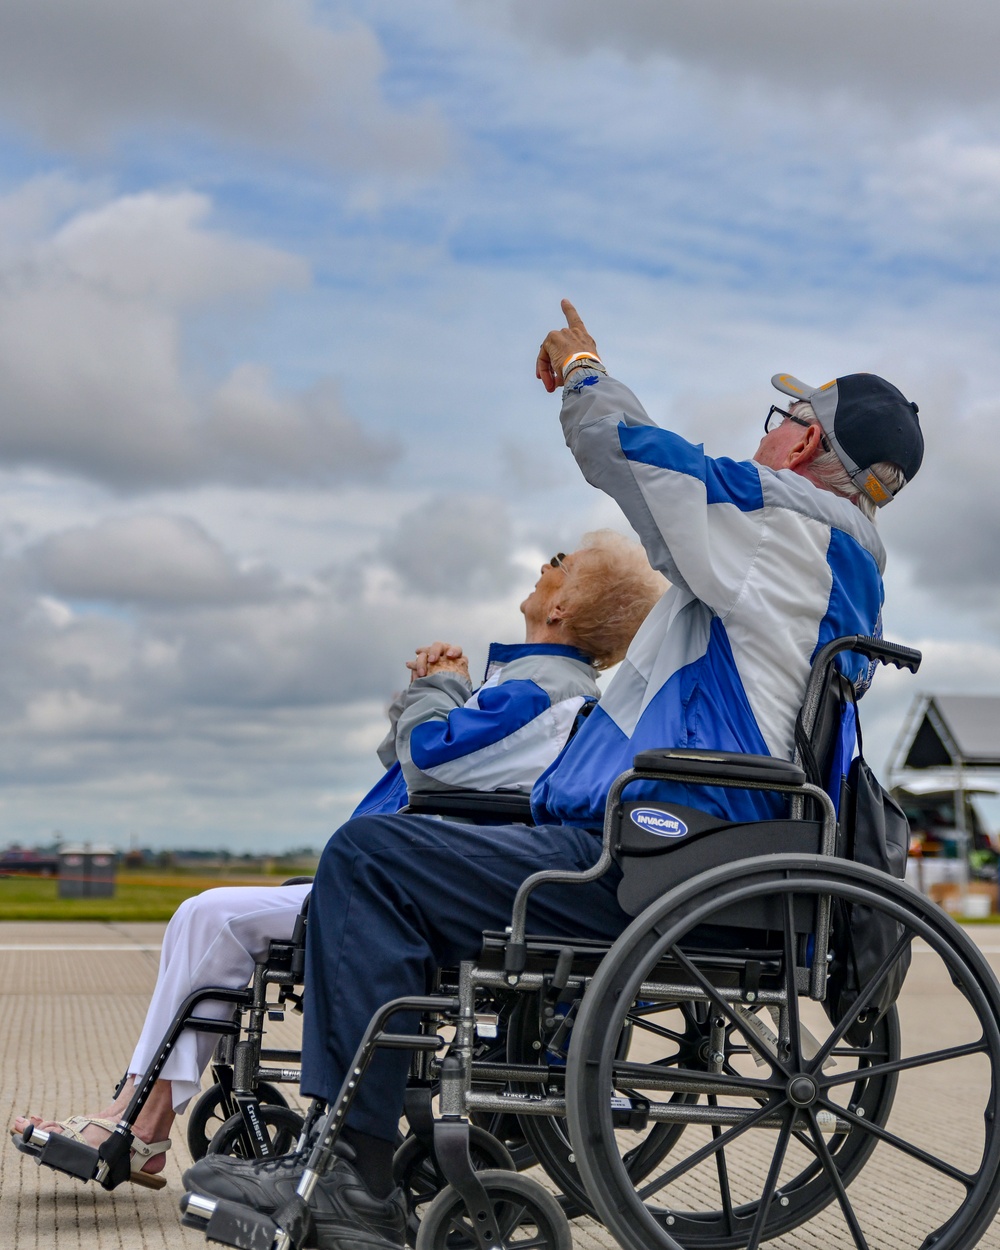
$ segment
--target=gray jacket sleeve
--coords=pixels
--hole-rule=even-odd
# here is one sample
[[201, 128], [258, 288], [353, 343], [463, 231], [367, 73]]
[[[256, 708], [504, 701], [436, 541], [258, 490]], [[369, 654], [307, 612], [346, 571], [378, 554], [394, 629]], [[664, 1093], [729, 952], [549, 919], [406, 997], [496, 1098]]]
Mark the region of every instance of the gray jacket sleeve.
[[[459, 674], [450, 672], [431, 675], [413, 680], [396, 698], [390, 708], [391, 729], [378, 749], [380, 758], [387, 768], [397, 761], [401, 764], [409, 789], [438, 787], [415, 787], [410, 784], [414, 779], [408, 741], [415, 727], [429, 721], [443, 721], [455, 709], [465, 706], [472, 694], [472, 683]], [[385, 762], [391, 749], [391, 758]]]
[[652, 566], [665, 574], [674, 585], [686, 585], [635, 478], [631, 465], [622, 452], [617, 429], [620, 423], [630, 426], [655, 426], [640, 402], [627, 386], [611, 377], [601, 376], [596, 384], [571, 386], [564, 389], [561, 422], [566, 442], [588, 482], [612, 497], [619, 505], [642, 542]]
[[567, 656], [536, 654], [514, 659], [470, 697], [460, 698], [469, 691], [444, 677], [412, 682], [413, 693], [397, 724], [396, 749], [409, 793], [462, 787], [484, 791], [515, 789], [527, 792], [567, 742], [582, 704], [598, 695], [593, 669], [585, 661]]
[[386, 770], [390, 768], [397, 762], [396, 743], [397, 726], [400, 714], [405, 706], [407, 691], [403, 690], [395, 695], [387, 710], [389, 721], [389, 727], [385, 736], [377, 748], [378, 757]]

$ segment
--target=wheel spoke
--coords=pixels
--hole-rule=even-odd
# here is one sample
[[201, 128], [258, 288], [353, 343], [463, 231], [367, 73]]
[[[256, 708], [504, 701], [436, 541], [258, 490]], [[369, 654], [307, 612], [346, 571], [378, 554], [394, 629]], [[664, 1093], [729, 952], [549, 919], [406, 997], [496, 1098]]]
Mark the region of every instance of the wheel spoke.
[[778, 1067], [785, 1076], [790, 1075], [787, 1066], [781, 1058], [772, 1054], [748, 1033], [739, 1018], [732, 1009], [722, 998], [716, 988], [684, 952], [677, 945], [667, 948], [684, 970], [693, 978], [709, 999], [730, 1022], [735, 1027], [741, 1031], [749, 1046], [760, 1054], [768, 1064]]
[[981, 1038], [978, 1042], [966, 1044], [880, 1064], [860, 1068], [852, 1072], [835, 1074], [828, 1077], [822, 1076], [818, 1078], [822, 1087], [826, 1088], [862, 1079], [869, 1079], [980, 1053], [988, 1053], [989, 1048], [986, 1040]]
[[718, 1138], [700, 1148], [682, 1162], [653, 1180], [636, 1192], [640, 1198], [645, 1199], [671, 1183], [707, 1158], [724, 1148], [782, 1105], [784, 1100], [770, 1100], [740, 1124], [721, 1133]]
[[867, 1118], [858, 1116], [847, 1108], [826, 1099], [821, 1098], [824, 1107], [856, 1127], [866, 1131], [893, 1147], [964, 1186], [968, 1191], [974, 1185], [977, 1179], [976, 1175], [971, 1176], [943, 1160], [908, 1142]]
[[[528, 1240], [518, 1240], [516, 1243], [517, 1250], [534, 1250], [535, 1247], [544, 1247], [549, 1244], [548, 1240], [542, 1233], [540, 1235]], [[503, 1240], [506, 1244], [509, 1235], [504, 1235]]]
[[[795, 977], [795, 938], [792, 907], [793, 901], [792, 896], [786, 892], [783, 897], [783, 920], [784, 974], [786, 1005], [788, 1016], [789, 1042], [791, 1049], [789, 1053], [793, 1068], [801, 1070], [801, 1055], [800, 1018], [797, 987]], [[780, 1038], [777, 1046], [780, 1050]]]
[[[735, 1228], [734, 1209], [729, 1181], [728, 1170], [724, 1148], [720, 1148], [716, 1154], [716, 1164], [723, 1214], [726, 1224], [726, 1232], [731, 1235]], [[721, 1135], [720, 1125], [712, 1125], [712, 1139], [718, 1139]], [[718, 1098], [714, 1095], [708, 1095], [708, 1102], [710, 1106], [718, 1107]]]
[[471, 1240], [472, 1244], [476, 1244], [475, 1231], [469, 1218], [465, 1212], [464, 1205], [452, 1215], [449, 1221], [451, 1232], [462, 1235]]
[[865, 1238], [835, 1162], [830, 1153], [819, 1126], [814, 1108], [810, 1106], [807, 1110], [809, 1118], [810, 1130], [825, 1171], [832, 1184], [857, 1250], [870, 1250]]
[[[526, 1205], [522, 1203], [508, 1211], [501, 1209], [504, 1219], [502, 1224], [499, 1218], [494, 1219], [497, 1233], [505, 1243], [510, 1234], [518, 1228], [527, 1209]], [[497, 1209], [500, 1205], [500, 1201], [493, 1201], [494, 1218], [497, 1214]]]
[[757, 1250], [764, 1235], [766, 1219], [773, 1199], [781, 1169], [785, 1157], [794, 1115], [789, 1115], [781, 1128], [758, 1207], [746, 1250]]
[[833, 1030], [820, 1047], [817, 1053], [810, 1062], [811, 1072], [822, 1072], [823, 1065], [836, 1045], [844, 1036], [856, 1017], [862, 1014], [873, 1000], [896, 963], [913, 940], [913, 933], [907, 930], [897, 942], [850, 1010]]
[[[647, 1033], [669, 1040], [681, 1045], [688, 1040], [685, 1035], [653, 1023], [643, 1016], [637, 1016], [633, 1010], [626, 1018], [627, 1022], [631, 1023], [635, 1028]], [[663, 1004], [658, 1002], [652, 1010], [658, 1012], [663, 1010]]]
[[[627, 1019], [634, 1029], [658, 1038], [662, 1038], [673, 1043], [678, 1046], [684, 1045], [687, 1040], [683, 1033], [676, 1033], [671, 1029], [664, 1029], [661, 1025], [651, 1024], [649, 1020], [634, 1020], [630, 1014]], [[662, 1004], [658, 1004], [656, 1009], [662, 1011]]]

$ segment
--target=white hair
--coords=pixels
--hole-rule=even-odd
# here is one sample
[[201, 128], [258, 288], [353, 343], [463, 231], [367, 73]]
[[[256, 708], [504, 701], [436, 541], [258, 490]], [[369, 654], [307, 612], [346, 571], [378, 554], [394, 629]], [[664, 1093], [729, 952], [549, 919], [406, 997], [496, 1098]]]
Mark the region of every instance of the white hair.
[[[878, 509], [876, 504], [854, 481], [835, 452], [830, 446], [824, 433], [824, 448], [808, 465], [809, 474], [821, 486], [854, 502], [868, 519], [875, 523]], [[896, 463], [883, 461], [869, 466], [869, 470], [893, 495], [905, 485], [906, 480], [902, 470]], [[807, 401], [799, 401], [790, 406], [792, 414], [822, 428], [811, 403]]]
[[650, 567], [643, 546], [617, 532], [605, 529], [585, 534], [567, 571], [566, 585], [559, 601], [567, 612], [566, 631], [578, 647], [591, 657], [596, 668], [605, 669], [620, 661], [646, 615], [668, 587], [666, 579]]

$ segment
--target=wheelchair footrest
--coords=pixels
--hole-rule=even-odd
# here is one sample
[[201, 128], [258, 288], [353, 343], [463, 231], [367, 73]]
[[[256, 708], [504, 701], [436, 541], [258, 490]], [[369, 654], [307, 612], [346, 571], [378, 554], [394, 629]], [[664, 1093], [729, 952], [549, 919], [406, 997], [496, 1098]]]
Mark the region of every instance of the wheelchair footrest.
[[97, 1148], [55, 1132], [48, 1133], [30, 1126], [15, 1144], [19, 1150], [36, 1158], [38, 1163], [85, 1181], [93, 1180], [100, 1160]]
[[270, 1250], [281, 1231], [274, 1218], [245, 1205], [226, 1200], [207, 1197], [189, 1192], [181, 1198], [182, 1224], [203, 1231], [208, 1240], [243, 1250]]

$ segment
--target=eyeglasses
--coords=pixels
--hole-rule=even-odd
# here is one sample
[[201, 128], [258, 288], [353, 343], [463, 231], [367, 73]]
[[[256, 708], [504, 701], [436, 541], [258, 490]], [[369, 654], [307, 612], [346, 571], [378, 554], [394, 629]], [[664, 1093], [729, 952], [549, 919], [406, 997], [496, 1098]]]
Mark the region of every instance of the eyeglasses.
[[564, 564], [566, 557], [566, 553], [559, 552], [550, 559], [549, 563], [553, 568], [565, 571]]
[[776, 430], [784, 420], [789, 420], [806, 428], [812, 423], [772, 404], [765, 419], [764, 428], [766, 434]]
[[[766, 434], [770, 433], [779, 428], [783, 421], [787, 420], [807, 428], [814, 423], [799, 417], [772, 404], [765, 419], [764, 428]], [[821, 445], [824, 451], [830, 451], [830, 443], [821, 428]]]

